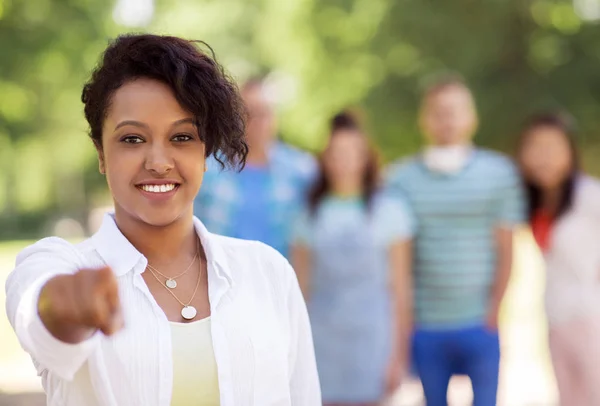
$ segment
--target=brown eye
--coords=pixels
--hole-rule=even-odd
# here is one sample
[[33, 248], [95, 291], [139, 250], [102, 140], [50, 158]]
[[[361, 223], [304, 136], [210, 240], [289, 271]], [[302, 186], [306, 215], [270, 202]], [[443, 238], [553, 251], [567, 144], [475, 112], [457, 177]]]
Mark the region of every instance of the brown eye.
[[134, 135], [130, 135], [123, 137], [121, 140], [121, 142], [129, 144], [135, 144], [144, 142], [144, 141], [141, 137]]
[[173, 141], [178, 142], [185, 142], [190, 141], [194, 138], [191, 135], [187, 134], [176, 134], [172, 139]]

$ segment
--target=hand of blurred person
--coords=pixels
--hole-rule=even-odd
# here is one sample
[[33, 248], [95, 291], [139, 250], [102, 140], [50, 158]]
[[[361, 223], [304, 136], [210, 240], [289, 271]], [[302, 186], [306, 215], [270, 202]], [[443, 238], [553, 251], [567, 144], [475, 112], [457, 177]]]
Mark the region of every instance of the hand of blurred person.
[[389, 363], [388, 367], [386, 371], [385, 382], [385, 398], [389, 398], [394, 395], [401, 385], [402, 381], [406, 374], [406, 369], [402, 363], [396, 360]]
[[121, 312], [117, 280], [109, 267], [98, 269], [85, 269], [71, 275], [60, 275], [49, 280], [42, 289], [38, 301], [38, 312], [43, 323], [52, 335], [63, 342], [72, 343], [79, 343], [92, 336], [95, 331], [99, 330], [107, 335], [111, 335], [123, 328], [123, 321]]
[[488, 310], [488, 314], [486, 320], [486, 327], [491, 331], [498, 331], [499, 327], [499, 310], [495, 308]]

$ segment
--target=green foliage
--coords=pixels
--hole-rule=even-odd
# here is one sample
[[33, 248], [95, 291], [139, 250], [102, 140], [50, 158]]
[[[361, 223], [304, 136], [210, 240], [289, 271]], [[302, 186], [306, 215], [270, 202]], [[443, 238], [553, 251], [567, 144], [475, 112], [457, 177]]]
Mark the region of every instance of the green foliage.
[[[346, 106], [361, 106], [369, 119], [371, 133], [389, 160], [417, 150], [421, 142], [416, 120], [423, 80], [442, 69], [462, 73], [475, 91], [481, 118], [479, 144], [510, 151], [521, 120], [532, 111], [544, 108], [566, 108], [579, 118], [585, 155], [593, 171], [600, 168], [591, 158], [597, 149], [600, 126], [599, 111], [600, 26], [580, 19], [570, 0], [301, 0], [291, 1], [269, 0], [156, 0], [155, 17], [147, 30], [204, 40], [212, 46], [221, 62], [240, 81], [252, 75], [266, 73], [279, 90], [282, 138], [316, 152], [325, 140], [328, 118]], [[14, 234], [16, 227], [30, 235], [38, 232], [52, 213], [67, 213], [83, 220], [88, 208], [106, 197], [103, 179], [97, 175], [94, 150], [87, 137], [79, 96], [82, 85], [109, 38], [128, 29], [116, 26], [111, 17], [113, 3], [97, 0], [0, 0], [0, 157], [0, 228]]]
[[169, 0], [162, 0], [154, 26], [161, 31], [203, 39], [214, 45], [219, 57], [238, 78], [242, 79], [252, 74], [272, 71], [290, 97], [283, 98], [281, 125], [283, 138], [314, 151], [320, 147], [326, 133], [328, 117], [346, 106], [361, 105], [369, 116], [373, 135], [389, 160], [416, 150], [422, 144], [416, 121], [423, 80], [441, 70], [456, 71], [465, 77], [476, 93], [482, 124], [477, 139], [483, 145], [510, 151], [521, 121], [530, 113], [542, 109], [565, 108], [580, 118], [584, 145], [594, 144], [599, 128], [596, 72], [600, 64], [598, 46], [600, 30], [597, 24], [586, 23], [576, 14], [571, 0], [464, 0], [448, 2], [429, 0], [332, 0], [284, 2], [273, 0], [246, 2], [230, 0], [217, 3], [209, 1], [178, 1], [176, 8]]
[[[106, 42], [107, 30], [106, 18], [110, 12], [102, 2], [67, 0], [44, 0], [12, 1], [2, 0], [0, 20], [0, 49], [3, 56], [0, 60], [0, 199], [2, 234], [37, 231], [44, 226], [44, 220], [51, 211], [80, 213], [86, 204], [81, 184], [77, 183], [94, 152], [85, 134], [85, 128], [79, 96], [82, 83]], [[29, 219], [36, 219], [38, 224], [33, 224]]]

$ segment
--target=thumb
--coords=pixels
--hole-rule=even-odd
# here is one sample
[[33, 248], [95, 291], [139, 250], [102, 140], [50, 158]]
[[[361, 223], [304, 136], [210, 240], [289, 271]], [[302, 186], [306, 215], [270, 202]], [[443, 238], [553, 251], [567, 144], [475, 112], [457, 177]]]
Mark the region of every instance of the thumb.
[[106, 266], [96, 270], [96, 274], [98, 278], [99, 279], [103, 280], [107, 280], [114, 279], [114, 274], [111, 268], [107, 266]]

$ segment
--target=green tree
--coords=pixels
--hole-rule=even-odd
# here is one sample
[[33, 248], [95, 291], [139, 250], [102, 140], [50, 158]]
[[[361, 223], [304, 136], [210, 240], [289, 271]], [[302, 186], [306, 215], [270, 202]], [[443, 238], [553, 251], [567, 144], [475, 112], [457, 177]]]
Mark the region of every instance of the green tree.
[[0, 166], [0, 237], [13, 238], [29, 234], [45, 226], [45, 219], [53, 213], [69, 213], [83, 220], [88, 202], [88, 194], [83, 182], [85, 171], [93, 157], [94, 152], [86, 136], [80, 100], [81, 86], [105, 44], [112, 26], [106, 20], [110, 12], [103, 2], [71, 0], [38, 0], [18, 1], [0, 0], [0, 49], [3, 55], [0, 59]]
[[[584, 159], [593, 173], [600, 169], [592, 160], [599, 150], [600, 110], [599, 98], [600, 26], [581, 19], [570, 0], [303, 0], [291, 1], [269, 0], [156, 0], [154, 19], [144, 30], [204, 40], [213, 47], [218, 58], [239, 82], [252, 75], [267, 73], [279, 92], [282, 138], [314, 152], [322, 147], [329, 119], [335, 112], [348, 106], [361, 106], [365, 111], [372, 134], [388, 161], [416, 151], [422, 143], [416, 121], [423, 82], [439, 71], [456, 71], [464, 76], [475, 92], [481, 119], [478, 143], [510, 152], [521, 121], [533, 111], [544, 108], [566, 108], [580, 121]], [[38, 235], [49, 219], [66, 213], [83, 221], [88, 209], [107, 198], [105, 183], [97, 171], [94, 149], [85, 135], [86, 127], [79, 98], [81, 87], [110, 37], [129, 29], [115, 25], [111, 17], [113, 3], [97, 0], [0, 0], [0, 151], [0, 238]]]

